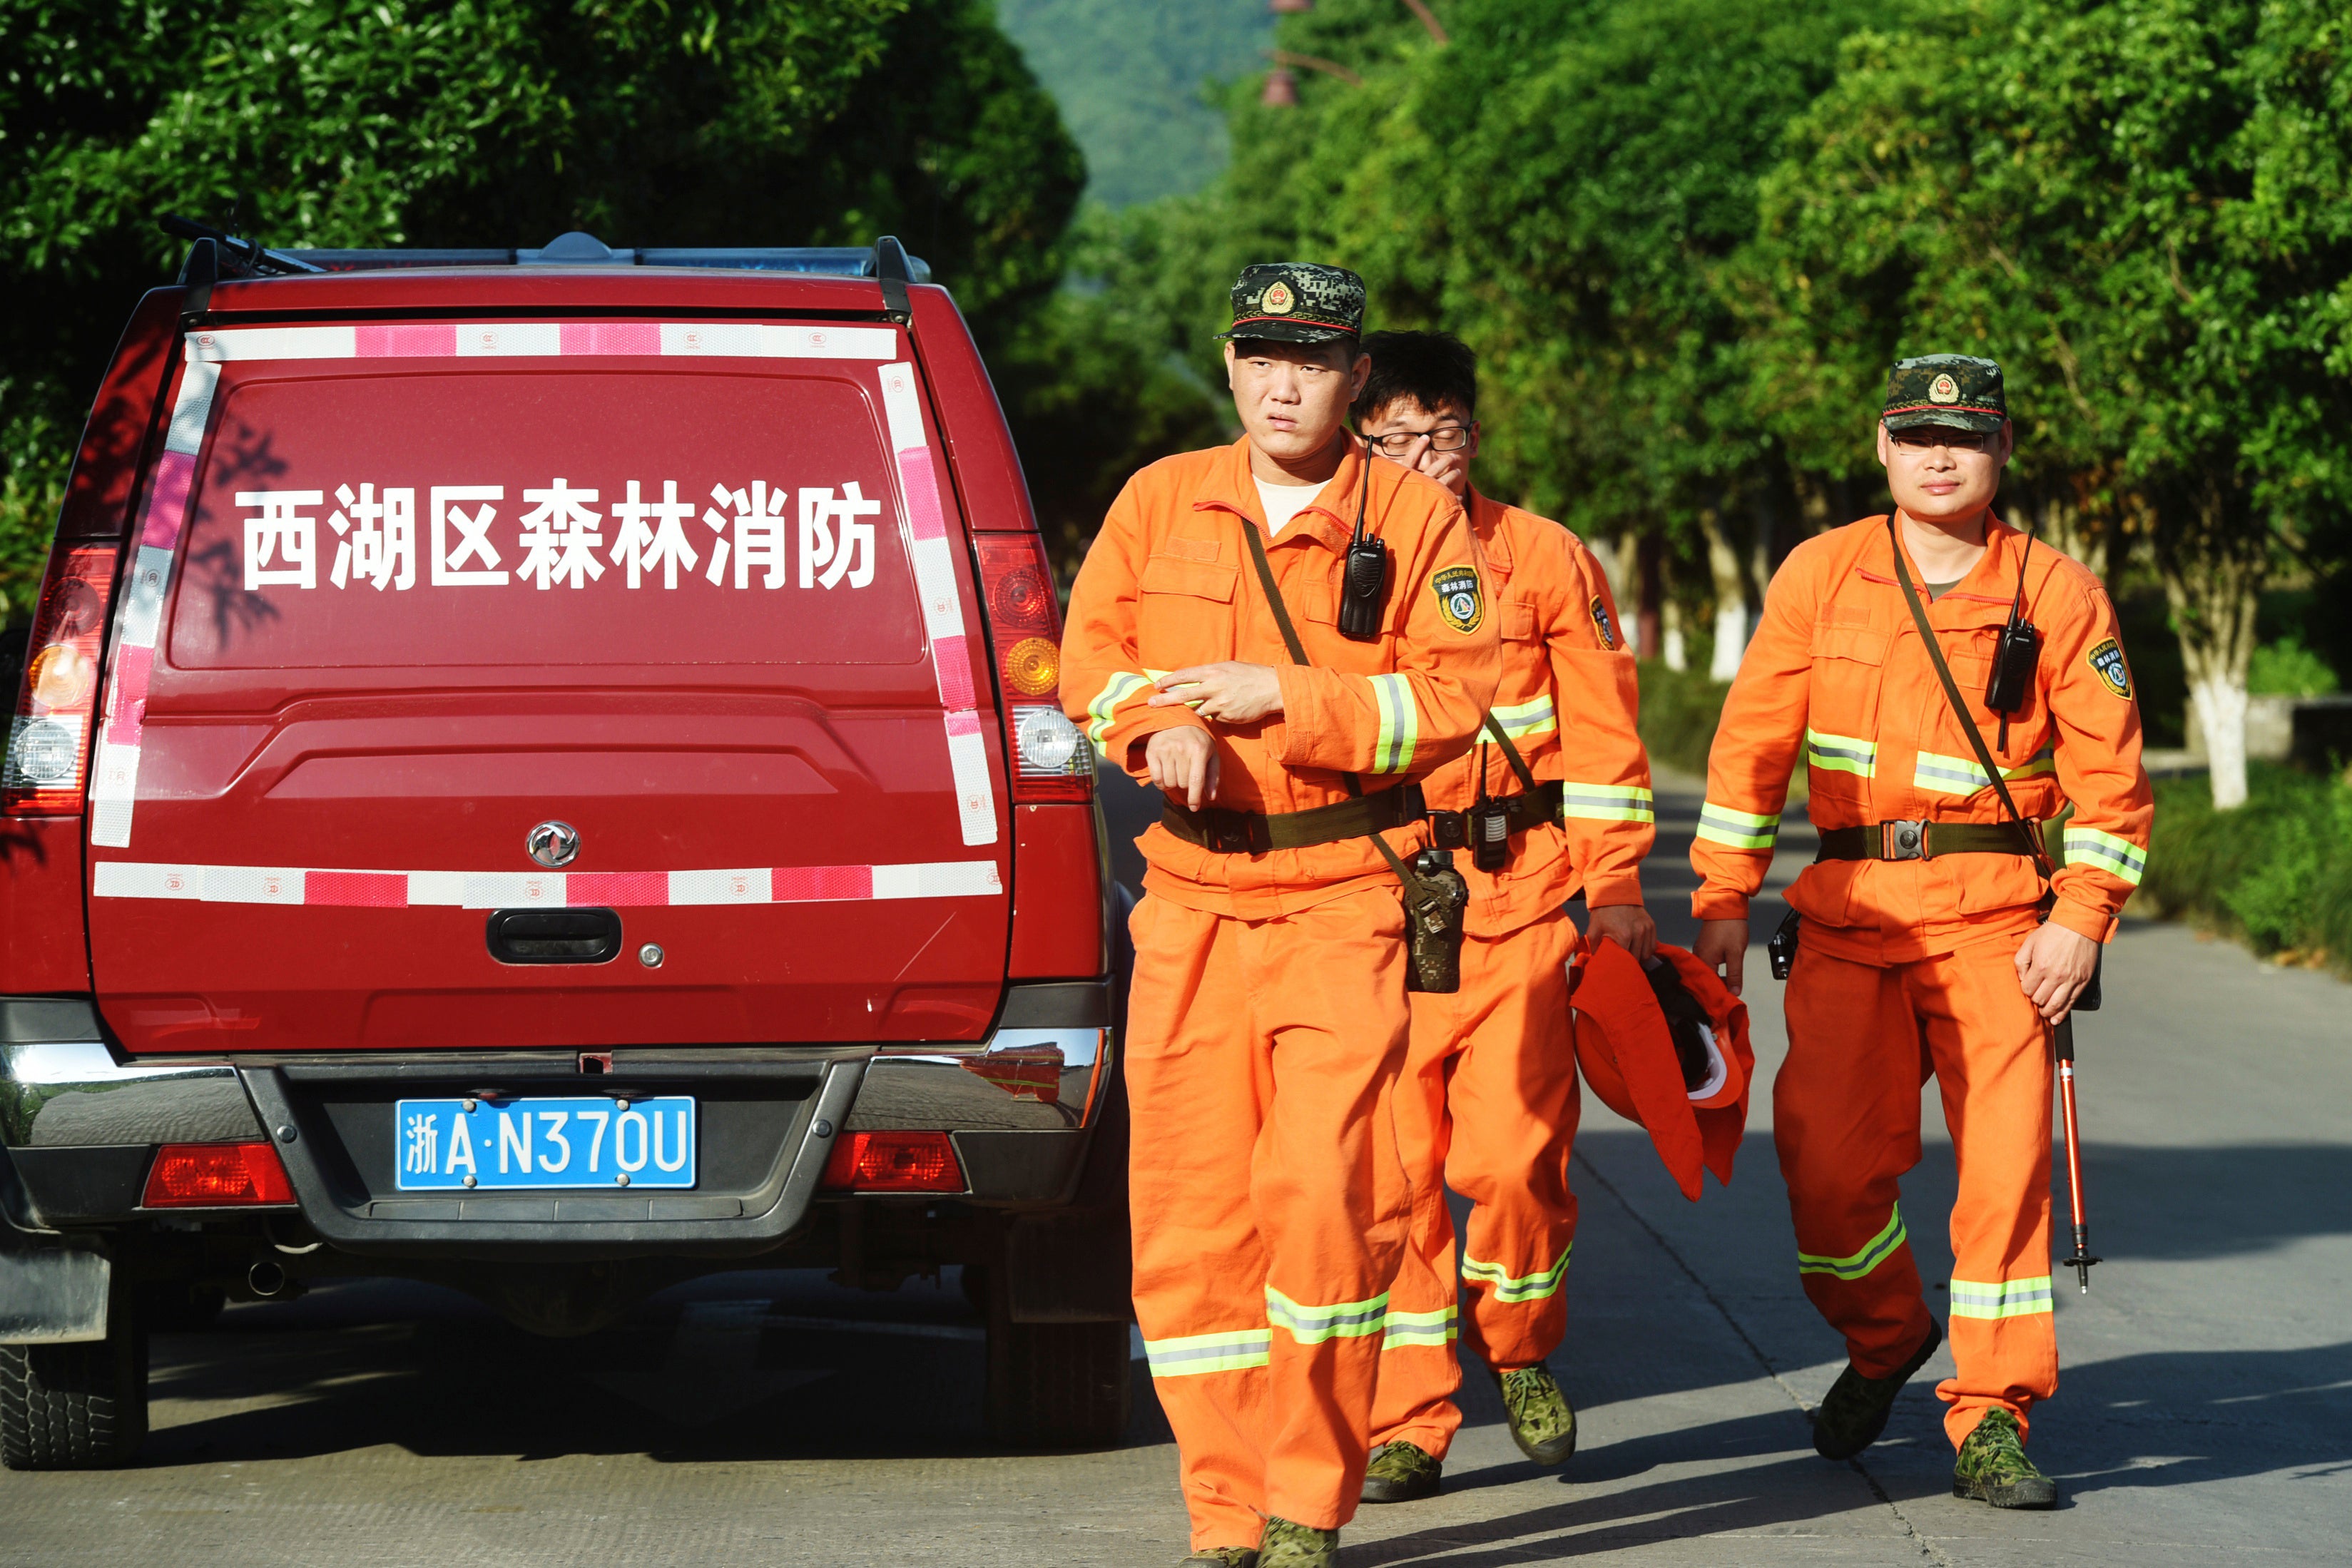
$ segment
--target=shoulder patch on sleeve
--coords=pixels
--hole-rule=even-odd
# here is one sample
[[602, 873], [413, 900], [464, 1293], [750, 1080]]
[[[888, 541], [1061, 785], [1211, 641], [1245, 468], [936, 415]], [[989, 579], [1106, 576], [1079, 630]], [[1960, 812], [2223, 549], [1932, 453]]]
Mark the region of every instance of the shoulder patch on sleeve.
[[1476, 630], [1484, 621], [1485, 603], [1477, 572], [1473, 567], [1457, 565], [1440, 568], [1431, 575], [1430, 589], [1436, 597], [1444, 621], [1458, 632], [1468, 633]]
[[1604, 599], [1597, 595], [1591, 598], [1589, 610], [1601, 646], [1604, 650], [1614, 651], [1618, 645], [1615, 629]]
[[2086, 653], [2086, 660], [2113, 695], [2123, 700], [2132, 700], [2133, 690], [2129, 670], [2117, 639], [2108, 637], [2095, 644]]

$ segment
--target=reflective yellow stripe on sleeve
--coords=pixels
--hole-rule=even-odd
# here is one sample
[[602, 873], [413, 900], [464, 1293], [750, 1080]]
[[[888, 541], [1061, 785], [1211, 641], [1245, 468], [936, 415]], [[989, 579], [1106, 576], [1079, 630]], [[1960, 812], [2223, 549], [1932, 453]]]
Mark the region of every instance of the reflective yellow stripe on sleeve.
[[2069, 864], [2080, 862], [2094, 865], [2134, 886], [2139, 885], [2146, 868], [2146, 852], [2126, 839], [2095, 829], [2069, 825], [2063, 832], [2063, 850]]
[[1116, 709], [1149, 688], [1153, 683], [1132, 672], [1118, 671], [1110, 676], [1102, 689], [1087, 707], [1090, 721], [1087, 732], [1097, 751], [1105, 749], [1107, 733], [1114, 721]]
[[1778, 815], [1764, 816], [1738, 811], [1708, 801], [1702, 804], [1696, 837], [1738, 849], [1770, 851], [1774, 847], [1779, 821]]
[[1654, 822], [1655, 817], [1653, 792], [1645, 788], [1568, 781], [1562, 784], [1563, 815], [1570, 817], [1611, 821]]
[[1411, 767], [1417, 740], [1417, 710], [1409, 678], [1399, 673], [1370, 677], [1379, 719], [1371, 771], [1382, 773], [1404, 772]]

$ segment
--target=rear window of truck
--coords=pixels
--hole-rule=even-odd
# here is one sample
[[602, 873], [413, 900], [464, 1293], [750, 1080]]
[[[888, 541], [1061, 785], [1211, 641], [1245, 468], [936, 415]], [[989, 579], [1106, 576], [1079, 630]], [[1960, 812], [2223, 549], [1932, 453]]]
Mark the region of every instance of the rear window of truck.
[[439, 359], [267, 360], [223, 364], [192, 489], [168, 642], [170, 662], [184, 669], [464, 666], [904, 664], [924, 658], [924, 620], [908, 554], [876, 362], [798, 359], [777, 363], [585, 357], [539, 361]]

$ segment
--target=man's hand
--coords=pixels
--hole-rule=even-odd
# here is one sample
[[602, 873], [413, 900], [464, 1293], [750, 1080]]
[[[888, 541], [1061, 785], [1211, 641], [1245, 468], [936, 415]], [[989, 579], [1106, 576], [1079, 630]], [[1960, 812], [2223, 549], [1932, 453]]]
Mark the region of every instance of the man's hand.
[[1735, 996], [1741, 994], [1745, 956], [1748, 944], [1749, 921], [1744, 919], [1705, 920], [1692, 950], [1695, 956], [1710, 970], [1721, 973], [1727, 987]]
[[2053, 921], [2043, 924], [2027, 937], [2014, 956], [2021, 989], [2047, 1022], [2054, 1025], [2063, 1020], [2095, 973], [2100, 944]]
[[1283, 702], [1277, 671], [1270, 666], [1229, 661], [1177, 669], [1157, 679], [1158, 692], [1148, 700], [1150, 707], [1190, 704], [1203, 719], [1242, 725], [1283, 710]]
[[1612, 939], [1646, 967], [1655, 951], [1657, 928], [1643, 904], [1605, 906], [1589, 909], [1587, 937], [1591, 942]]
[[1151, 784], [1171, 794], [1183, 793], [1188, 808], [1197, 812], [1214, 795], [1218, 784], [1219, 766], [1214, 740], [1205, 730], [1187, 724], [1157, 731], [1149, 736], [1145, 747]]

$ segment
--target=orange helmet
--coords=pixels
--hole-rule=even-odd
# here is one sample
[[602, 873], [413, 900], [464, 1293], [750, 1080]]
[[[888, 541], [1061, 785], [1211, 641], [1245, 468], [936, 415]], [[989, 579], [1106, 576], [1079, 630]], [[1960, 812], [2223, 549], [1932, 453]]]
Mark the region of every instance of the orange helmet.
[[1646, 1129], [1661, 1159], [1689, 1200], [1700, 1197], [1702, 1167], [1727, 1184], [1745, 1125], [1754, 1061], [1745, 1005], [1687, 951], [1662, 943], [1648, 972], [1626, 950], [1605, 938], [1581, 958], [1573, 994], [1575, 1051], [1585, 1083], [1612, 1110]]

